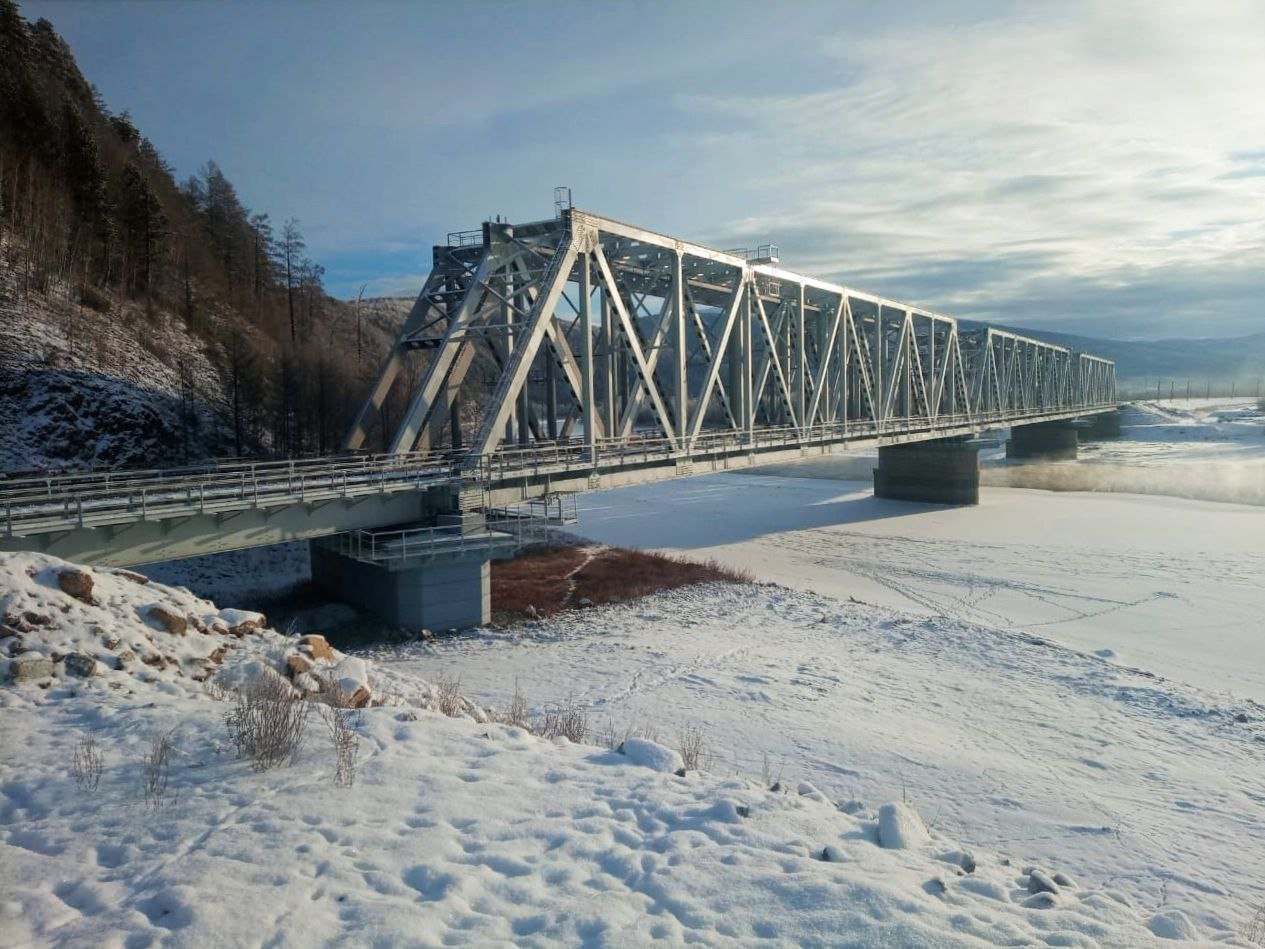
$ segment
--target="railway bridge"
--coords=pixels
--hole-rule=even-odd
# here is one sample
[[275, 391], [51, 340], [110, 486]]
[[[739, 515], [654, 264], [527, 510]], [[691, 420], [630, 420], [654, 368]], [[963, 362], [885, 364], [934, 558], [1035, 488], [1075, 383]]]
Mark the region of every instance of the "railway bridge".
[[[1119, 431], [1112, 362], [997, 328], [961, 329], [956, 319], [781, 268], [775, 246], [717, 251], [575, 208], [563, 197], [553, 218], [524, 224], [487, 222], [478, 231], [454, 232], [433, 249], [432, 268], [338, 455], [268, 462], [225, 462], [190, 468], [72, 473], [0, 481], [1, 550], [35, 549], [94, 564], [129, 565], [301, 539], [311, 540], [314, 579], [400, 625], [439, 628], [477, 624], [488, 619], [488, 562], [532, 525], [567, 520], [566, 497], [577, 492], [779, 462], [814, 454], [878, 448], [875, 495], [903, 500], [963, 504], [978, 503], [980, 435], [1009, 428], [1008, 452], [1017, 457], [1074, 458], [1079, 435]], [[401, 417], [388, 418], [395, 387], [405, 395]]]

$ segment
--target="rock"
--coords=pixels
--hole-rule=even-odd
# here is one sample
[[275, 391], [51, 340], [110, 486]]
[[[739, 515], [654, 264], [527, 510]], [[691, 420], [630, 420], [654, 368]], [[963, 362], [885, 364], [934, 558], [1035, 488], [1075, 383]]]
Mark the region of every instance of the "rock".
[[165, 669], [167, 661], [163, 655], [155, 653], [146, 655], [142, 659], [142, 663], [158, 669]]
[[861, 812], [865, 809], [864, 803], [859, 800], [854, 799], [838, 804], [838, 809], [842, 812], [849, 815], [855, 815]]
[[239, 638], [257, 631], [265, 627], [267, 618], [261, 613], [237, 609], [226, 608], [220, 610], [217, 618], [227, 625], [229, 633]]
[[136, 655], [131, 649], [125, 649], [116, 655], [117, 667], [121, 669], [130, 664], [136, 661]]
[[535, 606], [529, 604], [525, 611], [530, 618], [535, 619], [538, 617], [538, 612]]
[[186, 635], [188, 622], [184, 616], [161, 604], [153, 604], [148, 607], [148, 617], [161, 625], [170, 633], [177, 635]]
[[309, 672], [313, 667], [313, 662], [305, 656], [299, 653], [292, 653], [286, 659], [286, 664], [287, 672], [292, 679]]
[[57, 576], [58, 585], [61, 590], [69, 595], [90, 605], [95, 603], [92, 594], [94, 583], [93, 576], [89, 571], [78, 567], [67, 567], [58, 571]]
[[109, 635], [103, 641], [104, 647], [112, 651], [117, 650], [122, 641], [118, 636]]
[[0, 624], [0, 639], [3, 639], [20, 635], [20, 630], [6, 623], [7, 624]]
[[683, 760], [678, 752], [647, 739], [630, 737], [621, 744], [618, 749], [619, 753], [627, 757], [630, 763], [643, 766], [665, 773], [676, 773], [684, 769]]
[[323, 635], [317, 634], [307, 634], [298, 640], [299, 648], [310, 655], [313, 659], [332, 663], [336, 660], [334, 652]]
[[1249, 716], [1245, 713], [1241, 712], [1234, 715], [1234, 721], [1237, 723], [1244, 724], [1249, 722], [1250, 720]]
[[353, 708], [361, 708], [368, 704], [371, 694], [369, 686], [368, 667], [364, 660], [357, 657], [344, 657], [330, 672], [328, 682], [343, 704]]
[[825, 862], [835, 862], [837, 863], [848, 862], [842, 851], [837, 847], [833, 845], [825, 846], [820, 855], [820, 859]]
[[1056, 872], [1052, 877], [1054, 883], [1061, 887], [1077, 887], [1076, 881], [1067, 874], [1062, 872]]
[[593, 601], [587, 597], [582, 597], [577, 600], [577, 605], [581, 607], [589, 607], [593, 605]]
[[10, 672], [14, 682], [31, 681], [50, 678], [54, 675], [54, 664], [51, 659], [37, 652], [29, 651], [23, 653], [12, 660], [10, 664]]
[[116, 569], [112, 572], [117, 576], [130, 581], [139, 585], [147, 585], [149, 582], [149, 578], [142, 574], [132, 571], [124, 569]]
[[969, 874], [973, 874], [977, 868], [976, 860], [971, 853], [966, 852], [961, 855], [961, 859], [959, 865], [964, 872]]
[[97, 675], [101, 672], [101, 665], [95, 658], [84, 653], [72, 653], [65, 658], [64, 667], [68, 674], [80, 677], [91, 677]]
[[1038, 868], [1031, 868], [1028, 879], [1028, 888], [1030, 893], [1048, 893], [1055, 894], [1059, 893], [1059, 887], [1046, 872]]
[[1046, 892], [1039, 892], [1023, 900], [1021, 905], [1027, 908], [1042, 909], [1047, 909], [1052, 908], [1057, 905], [1058, 898], [1054, 893]]
[[45, 627], [51, 625], [52, 619], [47, 615], [32, 611], [27, 611], [23, 613], [23, 620], [32, 627]]
[[419, 641], [430, 642], [436, 639], [435, 633], [428, 629], [424, 628], [418, 632], [418, 637]]
[[883, 805], [878, 809], [879, 834], [879, 846], [885, 849], [909, 849], [925, 843], [929, 840], [929, 834], [918, 812], [905, 802], [896, 802]]

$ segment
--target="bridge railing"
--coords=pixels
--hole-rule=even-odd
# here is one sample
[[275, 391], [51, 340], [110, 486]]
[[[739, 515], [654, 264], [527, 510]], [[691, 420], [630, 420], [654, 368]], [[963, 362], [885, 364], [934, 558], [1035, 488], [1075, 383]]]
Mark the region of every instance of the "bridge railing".
[[187, 469], [25, 479], [0, 484], [0, 516], [8, 536], [26, 529], [47, 530], [158, 519], [196, 513], [217, 513], [256, 507], [353, 497], [470, 481], [489, 485], [540, 474], [657, 465], [876, 438], [975, 432], [986, 427], [1108, 410], [1114, 401], [1093, 405], [1021, 411], [1013, 409], [922, 418], [850, 419], [803, 428], [787, 425], [702, 433], [687, 451], [660, 435], [601, 439], [591, 446], [583, 438], [537, 444], [527, 447], [503, 447], [483, 457], [457, 451], [347, 457], [324, 462], [264, 462], [193, 474]]

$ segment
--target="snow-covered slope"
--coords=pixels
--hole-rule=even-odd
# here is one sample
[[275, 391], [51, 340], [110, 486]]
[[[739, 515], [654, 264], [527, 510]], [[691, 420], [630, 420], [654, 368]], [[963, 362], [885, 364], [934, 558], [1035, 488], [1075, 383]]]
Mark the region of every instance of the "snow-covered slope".
[[[190, 654], [148, 676], [121, 669], [84, 678], [68, 674], [63, 659], [50, 676], [0, 686], [5, 744], [0, 764], [0, 941], [7, 945], [128, 945], [617, 944], [756, 941], [805, 945], [1147, 945], [1161, 936], [1214, 935], [1176, 909], [1150, 910], [1119, 886], [1087, 886], [1045, 859], [1024, 863], [999, 848], [967, 848], [903, 801], [840, 801], [810, 784], [784, 780], [774, 789], [750, 776], [656, 770], [675, 754], [643, 743], [631, 754], [535, 737], [520, 727], [479, 720], [481, 711], [448, 719], [429, 709], [434, 690], [404, 666], [373, 666], [379, 702], [360, 712], [361, 763], [354, 787], [332, 785], [333, 757], [322, 736], [311, 734], [292, 766], [260, 773], [234, 757], [223, 725], [226, 703], [189, 673], [201, 660]], [[227, 632], [254, 617], [220, 610], [185, 593], [112, 572], [95, 572], [90, 593], [59, 577], [66, 565], [31, 554], [0, 557], [1, 608], [23, 624], [23, 651], [81, 650], [105, 636], [136, 644], [236, 640], [216, 680], [234, 682], [249, 664], [278, 664], [295, 643], [271, 631]], [[140, 786], [152, 737], [173, 730], [175, 755], [162, 805], [146, 804]], [[84, 790], [69, 773], [75, 748], [91, 731], [105, 757], [99, 786]], [[196, 618], [209, 628], [176, 634], [151, 619], [155, 604]]]

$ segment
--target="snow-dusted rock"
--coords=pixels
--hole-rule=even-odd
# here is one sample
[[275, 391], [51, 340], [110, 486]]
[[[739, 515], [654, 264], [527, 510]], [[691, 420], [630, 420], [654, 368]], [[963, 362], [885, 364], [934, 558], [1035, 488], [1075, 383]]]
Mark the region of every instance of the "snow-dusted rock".
[[684, 770], [684, 764], [680, 754], [674, 750], [644, 738], [630, 737], [623, 742], [618, 749], [620, 753], [627, 757], [630, 763], [650, 768], [657, 771], [668, 773], [676, 773]]
[[27, 651], [13, 659], [10, 664], [10, 673], [15, 682], [40, 680], [52, 677], [54, 673], [54, 663], [50, 658], [38, 652], [32, 651]]
[[102, 666], [95, 658], [85, 653], [78, 652], [67, 655], [64, 661], [64, 667], [67, 674], [82, 677], [91, 677], [100, 674]]
[[89, 604], [93, 603], [92, 594], [94, 586], [93, 576], [89, 570], [79, 567], [70, 566], [60, 569], [57, 573], [57, 582], [60, 589], [69, 595]]
[[330, 662], [336, 661], [335, 653], [323, 635], [317, 634], [309, 634], [300, 638], [298, 642], [299, 649], [315, 659]]
[[186, 635], [188, 624], [187, 618], [173, 609], [161, 603], [154, 603], [149, 606], [146, 612], [147, 617], [162, 626], [168, 632], [174, 635]]
[[1028, 890], [1032, 893], [1038, 893], [1045, 892], [1057, 894], [1059, 891], [1059, 887], [1049, 875], [1044, 871], [1038, 868], [1033, 868], [1028, 875]]
[[880, 846], [886, 849], [908, 849], [920, 846], [929, 841], [929, 835], [920, 815], [913, 807], [902, 801], [881, 805], [878, 811], [878, 834]]
[[329, 672], [329, 680], [346, 703], [352, 707], [359, 708], [367, 704], [371, 696], [371, 691], [367, 663], [361, 657], [345, 657]]

